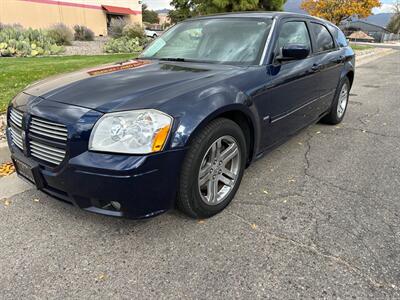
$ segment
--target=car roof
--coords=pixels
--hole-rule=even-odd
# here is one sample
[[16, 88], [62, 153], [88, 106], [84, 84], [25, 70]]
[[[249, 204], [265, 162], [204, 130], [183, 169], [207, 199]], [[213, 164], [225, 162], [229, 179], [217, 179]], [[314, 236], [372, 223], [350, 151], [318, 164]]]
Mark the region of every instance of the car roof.
[[250, 12], [241, 12], [225, 13], [202, 16], [195, 17], [187, 20], [186, 21], [194, 20], [222, 18], [266, 18], [270, 19], [275, 18], [279, 19], [284, 18], [288, 18], [292, 17], [312, 20], [316, 20], [322, 22], [332, 25], [336, 27], [335, 25], [330, 22], [326, 20], [315, 17], [308, 15], [299, 13], [285, 12], [279, 12], [257, 11]]

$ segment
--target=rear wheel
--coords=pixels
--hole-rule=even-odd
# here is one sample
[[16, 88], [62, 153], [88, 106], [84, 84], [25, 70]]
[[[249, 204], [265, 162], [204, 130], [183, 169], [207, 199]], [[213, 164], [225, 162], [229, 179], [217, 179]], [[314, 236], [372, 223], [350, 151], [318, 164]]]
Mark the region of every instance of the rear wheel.
[[246, 144], [245, 137], [240, 127], [234, 122], [228, 119], [221, 118], [213, 121], [195, 136], [183, 164], [180, 180], [178, 195], [178, 208], [188, 215], [194, 218], [208, 218], [222, 211], [231, 202], [235, 195], [242, 179], [246, 160]]
[[343, 121], [347, 108], [349, 100], [350, 88], [350, 81], [346, 76], [340, 83], [333, 102], [330, 113], [322, 119], [322, 122], [329, 124], [335, 125], [340, 123]]

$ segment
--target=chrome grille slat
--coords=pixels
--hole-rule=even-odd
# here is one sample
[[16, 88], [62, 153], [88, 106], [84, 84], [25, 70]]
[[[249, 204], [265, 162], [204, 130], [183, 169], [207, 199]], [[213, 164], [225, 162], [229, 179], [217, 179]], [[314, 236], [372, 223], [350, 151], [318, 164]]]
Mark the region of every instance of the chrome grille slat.
[[37, 152], [32, 152], [31, 154], [32, 156], [44, 161], [49, 162], [53, 164], [58, 165], [60, 164], [62, 160], [56, 160], [47, 156], [41, 154], [35, 153]]
[[66, 143], [68, 136], [68, 131], [66, 127], [64, 125], [49, 121], [33, 116], [31, 121], [29, 130], [31, 134], [47, 137], [61, 141], [65, 141]]
[[55, 157], [56, 158], [63, 159], [65, 155], [66, 154], [60, 154], [56, 152], [54, 152], [50, 150], [46, 150], [37, 146], [33, 146], [32, 144], [31, 148], [31, 151], [39, 152], [43, 153], [47, 155], [51, 155]]
[[21, 127], [22, 125], [22, 119], [17, 119], [17, 117], [16, 117], [12, 114], [10, 114], [10, 118], [11, 120], [16, 126]]
[[43, 131], [47, 133], [52, 133], [56, 135], [59, 135], [61, 137], [67, 138], [67, 133], [65, 132], [60, 132], [60, 133], [50, 129], [42, 128], [33, 124], [32, 124], [30, 128], [31, 128], [31, 132], [32, 130], [33, 129], [39, 131]]
[[53, 122], [52, 122], [45, 120], [35, 117], [33, 117], [32, 120], [32, 122], [37, 122], [46, 124], [55, 126], [59, 127], [64, 128], [66, 129], [64, 125], [62, 124], [57, 123]]
[[53, 152], [47, 151], [47, 152], [44, 150], [36, 146], [32, 146], [31, 148], [31, 152], [34, 153], [35, 153], [50, 157], [50, 158], [54, 158], [54, 160], [58, 160], [62, 161], [64, 157], [64, 155], [57, 154]]
[[[67, 151], [58, 147], [66, 148], [66, 144], [68, 137], [68, 131], [65, 125], [43, 119], [33, 116], [29, 125], [29, 135], [30, 133], [29, 147], [31, 156], [48, 163], [56, 165], [60, 165], [64, 159]], [[39, 138], [41, 137], [47, 137], [46, 141], [42, 139], [43, 143]], [[38, 139], [34, 139], [35, 136]]]
[[11, 127], [10, 126], [11, 137], [13, 142], [19, 149], [23, 150], [23, 145], [22, 138], [21, 134], [16, 131], [16, 130]]
[[68, 132], [66, 128], [65, 127], [61, 127], [47, 124], [45, 123], [37, 122], [36, 120], [32, 120], [32, 126], [36, 126], [42, 128], [50, 129], [62, 132], [62, 133], [66, 133]]
[[33, 133], [43, 136], [49, 137], [51, 138], [60, 140], [65, 141], [66, 139], [67, 138], [63, 137], [56, 136], [52, 134], [45, 133], [45, 132], [33, 129], [31, 129], [30, 132]]
[[10, 114], [10, 119], [17, 127], [22, 128], [23, 113], [18, 111], [14, 109], [11, 109]]
[[34, 146], [42, 148], [46, 150], [52, 151], [60, 154], [65, 155], [66, 151], [61, 149], [56, 148], [51, 146], [47, 146], [43, 144], [37, 142], [31, 141], [31, 146]]

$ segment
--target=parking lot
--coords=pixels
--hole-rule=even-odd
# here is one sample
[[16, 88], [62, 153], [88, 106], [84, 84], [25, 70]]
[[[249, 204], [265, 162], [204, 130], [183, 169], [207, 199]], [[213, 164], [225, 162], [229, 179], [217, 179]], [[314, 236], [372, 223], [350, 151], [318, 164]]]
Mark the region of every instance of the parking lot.
[[150, 220], [138, 221], [114, 219], [90, 214], [51, 198], [32, 188], [0, 202], [0, 299], [61, 298], [154, 298], [158, 299], [171, 298], [278, 298], [282, 299], [305, 298], [364, 298], [387, 299], [400, 298], [400, 51], [358, 67], [346, 120], [341, 125], [333, 127], [319, 124], [308, 128], [248, 168], [237, 196], [227, 210], [212, 219], [194, 221], [175, 211]]

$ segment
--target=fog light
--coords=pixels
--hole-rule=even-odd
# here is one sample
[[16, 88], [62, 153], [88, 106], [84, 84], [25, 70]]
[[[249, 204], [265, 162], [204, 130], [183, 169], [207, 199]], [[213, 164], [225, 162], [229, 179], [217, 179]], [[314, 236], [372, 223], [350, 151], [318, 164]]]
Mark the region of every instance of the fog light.
[[121, 204], [119, 202], [115, 201], [111, 201], [110, 203], [115, 210], [120, 211], [121, 209]]

